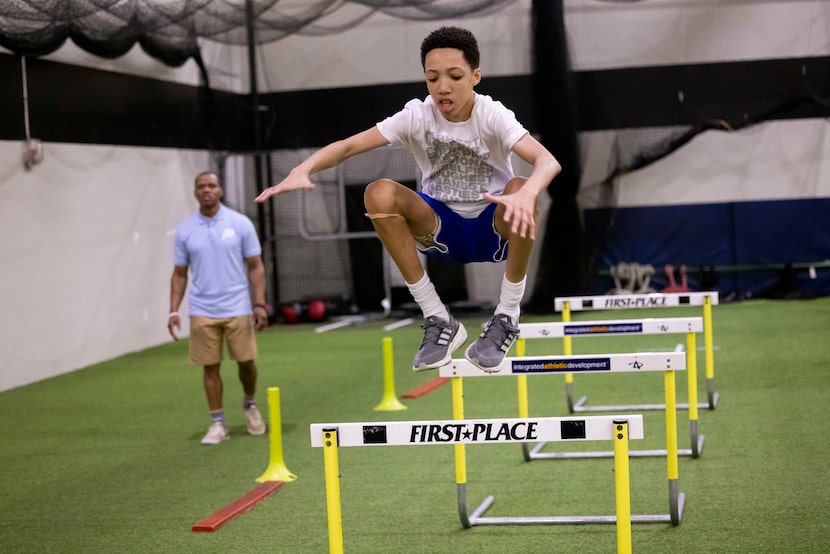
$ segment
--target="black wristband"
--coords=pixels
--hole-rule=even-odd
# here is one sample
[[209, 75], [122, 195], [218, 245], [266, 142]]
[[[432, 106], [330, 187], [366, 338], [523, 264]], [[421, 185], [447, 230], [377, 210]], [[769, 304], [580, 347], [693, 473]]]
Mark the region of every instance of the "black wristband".
[[258, 307], [263, 308], [267, 313], [268, 309], [267, 306], [264, 304], [259, 303], [255, 303], [254, 305], [253, 303], [253, 308], [257, 308]]

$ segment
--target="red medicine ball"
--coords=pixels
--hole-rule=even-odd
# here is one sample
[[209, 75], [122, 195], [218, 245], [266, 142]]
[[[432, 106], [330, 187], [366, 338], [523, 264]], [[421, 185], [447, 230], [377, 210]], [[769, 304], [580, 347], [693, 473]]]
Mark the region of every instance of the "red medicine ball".
[[308, 309], [308, 316], [311, 321], [323, 321], [326, 316], [326, 306], [324, 302], [320, 300], [313, 300], [309, 302]]
[[295, 324], [299, 322], [301, 311], [301, 307], [297, 304], [289, 304], [281, 307], [281, 316], [284, 323], [289, 324]]

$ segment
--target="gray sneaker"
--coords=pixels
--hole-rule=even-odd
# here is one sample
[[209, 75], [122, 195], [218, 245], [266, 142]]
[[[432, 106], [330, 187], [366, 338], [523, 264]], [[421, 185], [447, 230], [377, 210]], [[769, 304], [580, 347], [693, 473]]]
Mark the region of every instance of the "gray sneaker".
[[465, 327], [451, 316], [449, 322], [434, 316], [427, 317], [421, 326], [425, 331], [423, 340], [413, 362], [413, 371], [421, 371], [440, 367], [450, 362], [452, 353], [462, 345], [467, 340], [467, 333]]
[[514, 325], [510, 317], [504, 314], [495, 314], [488, 322], [477, 340], [466, 349], [465, 358], [483, 371], [492, 373], [499, 370], [506, 354], [519, 334], [519, 327]]

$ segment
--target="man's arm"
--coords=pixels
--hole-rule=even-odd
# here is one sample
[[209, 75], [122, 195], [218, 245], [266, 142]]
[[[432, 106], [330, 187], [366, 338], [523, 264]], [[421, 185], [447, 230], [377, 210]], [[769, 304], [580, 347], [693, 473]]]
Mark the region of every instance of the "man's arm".
[[545, 147], [529, 134], [525, 134], [513, 147], [513, 152], [526, 162], [534, 167], [525, 184], [517, 192], [496, 197], [485, 193], [486, 200], [503, 204], [505, 208], [504, 221], [510, 223], [512, 232], [535, 240], [536, 232], [536, 213], [537, 199], [540, 193], [545, 190], [553, 179], [561, 170], [561, 166], [555, 158]]
[[265, 306], [265, 269], [260, 255], [245, 258], [249, 280], [251, 286], [254, 306], [253, 310], [255, 326], [256, 330], [262, 330], [267, 326], [268, 320], [268, 315]]
[[171, 277], [170, 290], [170, 311], [168, 319], [168, 329], [170, 334], [174, 340], [179, 340], [175, 330], [180, 329], [181, 321], [178, 311], [184, 296], [187, 285], [188, 277], [188, 270], [187, 266], [175, 266]]
[[376, 126], [369, 129], [328, 145], [317, 151], [293, 169], [286, 178], [276, 185], [266, 189], [255, 198], [255, 202], [263, 202], [273, 195], [297, 189], [314, 189], [314, 184], [310, 179], [311, 175], [328, 168], [333, 167], [358, 154], [389, 144], [387, 140], [380, 132]]

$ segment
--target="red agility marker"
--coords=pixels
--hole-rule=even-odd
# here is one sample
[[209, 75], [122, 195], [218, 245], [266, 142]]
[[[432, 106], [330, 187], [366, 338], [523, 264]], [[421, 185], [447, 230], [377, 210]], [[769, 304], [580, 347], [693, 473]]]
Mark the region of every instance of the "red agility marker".
[[450, 378], [442, 377], [438, 377], [402, 395], [402, 398], [416, 398], [424, 395], [438, 388], [450, 380]]
[[195, 532], [213, 532], [217, 530], [226, 523], [248, 511], [261, 501], [280, 490], [285, 483], [281, 481], [268, 481], [259, 485], [243, 496], [195, 524], [191, 530]]

